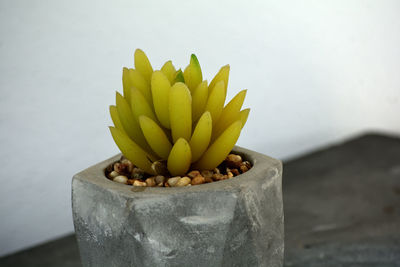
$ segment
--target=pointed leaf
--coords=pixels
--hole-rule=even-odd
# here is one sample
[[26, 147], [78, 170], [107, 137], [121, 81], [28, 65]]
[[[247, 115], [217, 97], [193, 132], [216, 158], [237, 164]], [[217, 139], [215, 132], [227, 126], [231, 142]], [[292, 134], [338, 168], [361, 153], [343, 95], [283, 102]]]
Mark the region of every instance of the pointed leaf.
[[192, 114], [193, 122], [196, 122], [203, 113], [204, 113], [208, 98], [208, 90], [207, 81], [202, 81], [204, 82], [200, 83], [194, 91], [192, 95]]
[[243, 128], [247, 121], [249, 115], [250, 109], [248, 108], [249, 109], [245, 109], [240, 112], [240, 119], [242, 123], [242, 128]]
[[192, 101], [189, 89], [187, 87], [184, 83], [179, 82], [171, 87], [169, 101], [169, 105], [170, 123], [173, 141], [175, 142], [181, 137], [187, 140], [190, 140], [192, 128], [192, 116], [191, 109], [192, 111], [191, 103]]
[[151, 104], [152, 106], [152, 99], [151, 92], [150, 83], [145, 80], [145, 79], [138, 70], [133, 69], [129, 69], [129, 79], [131, 80], [133, 87], [138, 89], [143, 95], [146, 98], [147, 102]]
[[128, 159], [135, 165], [142, 169], [146, 172], [153, 175], [155, 174], [151, 167], [151, 162], [149, 159], [150, 155], [145, 151], [138, 145], [128, 137], [128, 136], [118, 129], [113, 127], [109, 127], [113, 138], [118, 147], [124, 156]]
[[189, 169], [191, 161], [191, 151], [190, 147], [188, 143], [185, 139], [181, 138], [179, 138], [176, 142], [172, 148], [168, 158], [167, 165], [168, 169], [172, 176], [184, 175]]
[[194, 162], [198, 160], [206, 150], [210, 142], [212, 130], [212, 120], [210, 112], [206, 111], [200, 118], [196, 126], [190, 141], [189, 143], [191, 148], [192, 156], [192, 162]]
[[162, 66], [161, 70], [166, 76], [172, 85], [173, 81], [174, 82], [176, 70], [172, 63], [172, 61], [168, 61]]
[[237, 94], [223, 109], [218, 121], [213, 129], [213, 130], [212, 140], [216, 140], [214, 139], [219, 136], [226, 128], [234, 122], [239, 119], [239, 116], [240, 110], [243, 104], [247, 91], [248, 90], [243, 90]]
[[116, 106], [111, 105], [109, 108], [109, 113], [110, 111], [111, 118], [115, 127], [116, 128], [126, 133], [124, 129], [121, 121], [120, 120]]
[[154, 152], [163, 159], [167, 159], [170, 152], [172, 146], [166, 135], [162, 129], [162, 128], [157, 125], [154, 121], [147, 117], [142, 115], [139, 118], [140, 125], [144, 135], [148, 143]]
[[195, 168], [201, 170], [211, 170], [218, 166], [223, 161], [233, 148], [239, 137], [242, 126], [242, 122], [240, 120], [235, 122], [226, 129], [207, 150], [196, 164], [195, 163]]
[[123, 83], [123, 94], [125, 98], [128, 102], [130, 105], [130, 90], [133, 86], [134, 87], [132, 78], [131, 78], [129, 69], [125, 67], [123, 69], [122, 81]]
[[214, 88], [214, 90], [210, 93], [206, 106], [205, 110], [210, 112], [212, 117], [213, 123], [215, 125], [219, 118], [223, 109], [224, 104], [225, 100], [225, 94], [224, 81], [219, 81]]
[[185, 83], [184, 77], [183, 73], [181, 69], [179, 69], [175, 74], [174, 84], [175, 83], [176, 83], [180, 82]]
[[197, 58], [193, 53], [191, 56], [190, 63], [187, 67], [184, 72], [184, 80], [191, 92], [193, 92], [202, 81], [202, 73], [201, 68], [199, 62]]
[[145, 150], [146, 150], [149, 154], [151, 150], [144, 137], [139, 124], [137, 120], [134, 116], [128, 103], [124, 97], [117, 92], [116, 97], [116, 106], [121, 123], [127, 135]]
[[152, 72], [153, 74], [153, 69], [150, 63], [148, 58], [144, 52], [140, 49], [136, 49], [134, 56], [134, 60], [135, 68], [136, 69], [139, 71], [149, 84], [151, 78]]
[[151, 88], [154, 108], [156, 114], [158, 119], [162, 125], [166, 128], [170, 129], [169, 112], [169, 95], [171, 86], [169, 81], [166, 75], [161, 71], [155, 71], [152, 76], [151, 84]]
[[141, 92], [137, 89], [133, 88], [131, 91], [131, 107], [133, 114], [137, 121], [139, 120], [139, 116], [144, 115], [156, 121], [156, 118], [154, 113], [150, 105], [146, 99]]
[[213, 79], [209, 85], [209, 93], [211, 94], [214, 89], [214, 88], [218, 82], [223, 81], [224, 81], [225, 89], [225, 95], [226, 95], [228, 83], [229, 78], [230, 66], [228, 65], [226, 65], [222, 67]]

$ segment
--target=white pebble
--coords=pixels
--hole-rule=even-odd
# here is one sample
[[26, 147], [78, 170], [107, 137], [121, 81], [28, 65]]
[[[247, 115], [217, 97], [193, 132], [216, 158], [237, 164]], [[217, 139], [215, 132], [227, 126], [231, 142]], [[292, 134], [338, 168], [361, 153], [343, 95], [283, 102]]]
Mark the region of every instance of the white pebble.
[[110, 174], [109, 172], [109, 178], [113, 179], [114, 178], [120, 175], [118, 172], [114, 171], [113, 170]]
[[129, 179], [125, 176], [123, 176], [121, 175], [116, 177], [112, 180], [115, 182], [122, 183], [122, 184], [126, 184], [128, 180]]
[[175, 185], [175, 186], [182, 187], [180, 186], [185, 186], [191, 183], [191, 179], [188, 177], [184, 177], [180, 179]]
[[176, 186], [176, 185], [181, 178], [182, 177], [176, 176], [178, 177], [173, 177], [168, 179], [167, 183], [172, 187]]

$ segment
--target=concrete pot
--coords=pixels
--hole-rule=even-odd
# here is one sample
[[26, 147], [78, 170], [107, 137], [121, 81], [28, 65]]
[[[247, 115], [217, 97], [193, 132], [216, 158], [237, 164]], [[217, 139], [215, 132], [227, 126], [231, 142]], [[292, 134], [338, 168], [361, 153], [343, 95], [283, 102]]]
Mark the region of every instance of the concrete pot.
[[252, 168], [247, 172], [234, 178], [217, 182], [188, 187], [159, 188], [155, 187], [136, 187], [115, 183], [105, 178], [104, 171], [107, 166], [119, 159], [118, 155], [89, 168], [75, 175], [72, 182], [72, 202], [74, 223], [83, 266], [141, 266], [270, 266], [282, 266], [284, 245], [282, 193], [281, 189], [282, 165], [280, 161], [246, 149], [235, 147], [234, 151], [253, 164]]

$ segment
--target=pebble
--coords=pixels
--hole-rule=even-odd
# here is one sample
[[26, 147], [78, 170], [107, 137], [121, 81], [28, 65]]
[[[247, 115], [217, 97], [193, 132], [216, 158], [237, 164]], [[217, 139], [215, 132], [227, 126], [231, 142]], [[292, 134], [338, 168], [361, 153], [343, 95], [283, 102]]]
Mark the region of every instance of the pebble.
[[240, 155], [230, 154], [229, 154], [225, 160], [226, 163], [228, 167], [234, 168], [238, 168], [240, 167], [242, 163], [242, 159]]
[[201, 171], [201, 175], [205, 178], [208, 179], [206, 178], [211, 178], [213, 176], [213, 172], [208, 170], [203, 170], [205, 171]]
[[250, 169], [252, 165], [251, 164], [249, 161], [244, 161], [243, 164], [249, 169]]
[[119, 173], [115, 171], [111, 171], [108, 176], [109, 176], [110, 179], [112, 179], [120, 175]]
[[145, 183], [146, 183], [148, 187], [152, 187], [156, 185], [156, 183], [154, 177], [149, 177], [151, 178], [147, 178], [145, 181]]
[[134, 167], [136, 168], [133, 168], [131, 175], [131, 178], [134, 179], [140, 179], [144, 178], [145, 173], [142, 169], [138, 168]]
[[227, 172], [228, 179], [229, 179], [233, 177], [234, 177], [233, 173], [229, 171], [230, 172]]
[[200, 175], [197, 175], [199, 176], [194, 177], [191, 182], [192, 185], [197, 185], [205, 183], [206, 181], [204, 177]]
[[224, 179], [224, 175], [219, 173], [215, 173], [214, 175], [213, 173], [212, 179], [215, 181], [219, 181]]
[[216, 174], [220, 174], [220, 170], [217, 168], [216, 168], [212, 171]]
[[245, 165], [241, 165], [240, 167], [240, 171], [243, 173], [247, 172], [248, 170], [247, 166]]
[[129, 173], [131, 173], [133, 169], [134, 165], [133, 164], [130, 160], [126, 159], [122, 159], [121, 162], [122, 165], [125, 170]]
[[156, 177], [155, 175], [155, 181], [157, 184], [161, 184], [159, 183], [163, 184], [164, 183], [166, 178], [165, 177], [161, 175], [157, 175]]
[[123, 173], [123, 165], [121, 163], [117, 162], [118, 163], [115, 163], [113, 167], [114, 171], [120, 174]]
[[175, 185], [175, 186], [180, 187], [185, 186], [191, 183], [191, 179], [190, 178], [185, 176], [186, 177], [183, 177], [180, 179], [178, 181]]
[[147, 183], [146, 182], [138, 181], [140, 180], [135, 180], [133, 184], [133, 186], [137, 186], [146, 187], [147, 185]]
[[240, 171], [239, 173], [238, 169], [235, 168], [230, 170], [233, 174], [234, 176], [236, 176], [240, 175]]
[[195, 178], [197, 176], [201, 175], [199, 171], [198, 170], [194, 170], [190, 172], [186, 175], [191, 178]]
[[117, 176], [113, 179], [114, 182], [123, 183], [121, 184], [126, 184], [128, 180], [129, 179], [125, 176], [121, 175]]
[[165, 160], [161, 160], [163, 161], [156, 161], [152, 163], [151, 168], [156, 174], [161, 175], [168, 175], [169, 171], [168, 173], [167, 165]]
[[176, 176], [178, 177], [173, 177], [168, 179], [167, 181], [168, 185], [174, 187], [172, 186], [176, 186], [176, 185], [181, 178], [180, 176]]

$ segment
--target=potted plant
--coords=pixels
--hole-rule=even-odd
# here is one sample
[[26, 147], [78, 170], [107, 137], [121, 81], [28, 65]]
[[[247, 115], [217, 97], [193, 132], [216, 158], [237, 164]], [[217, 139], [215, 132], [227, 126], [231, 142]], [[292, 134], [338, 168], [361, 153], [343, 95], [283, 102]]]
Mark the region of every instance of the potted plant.
[[83, 265], [92, 266], [283, 266], [283, 214], [281, 185], [282, 165], [280, 161], [235, 145], [249, 113], [249, 109], [241, 110], [246, 91], [241, 91], [224, 107], [229, 75], [229, 65], [223, 66], [210, 83], [203, 80], [200, 64], [195, 55], [191, 56], [189, 64], [184, 71], [176, 70], [170, 61], [166, 62], [159, 71], [154, 71], [145, 53], [138, 49], [135, 53], [135, 69], [123, 68], [123, 96], [117, 92], [116, 105], [109, 108], [114, 127], [110, 127], [111, 135], [122, 153], [95, 165], [75, 175], [72, 182], [72, 203], [74, 223]]

